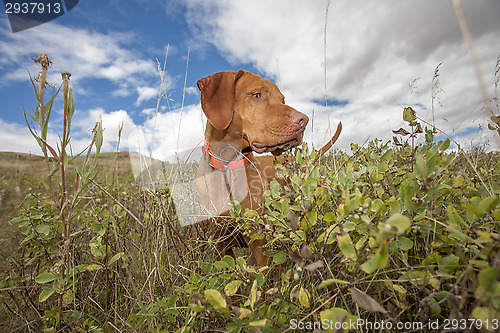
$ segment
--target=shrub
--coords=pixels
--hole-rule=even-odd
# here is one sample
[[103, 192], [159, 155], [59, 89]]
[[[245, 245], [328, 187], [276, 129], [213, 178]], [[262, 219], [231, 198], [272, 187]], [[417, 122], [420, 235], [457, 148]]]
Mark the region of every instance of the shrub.
[[[243, 258], [226, 257], [216, 263], [205, 273], [192, 277], [185, 288], [192, 293], [192, 310], [217, 319], [221, 329], [238, 332], [257, 327], [264, 333], [291, 328], [323, 328], [332, 330], [343, 322], [350, 324], [361, 318], [365, 324], [384, 323], [388, 329], [402, 323], [429, 331], [465, 325], [495, 329], [500, 318], [500, 304], [497, 299], [500, 283], [498, 235], [500, 214], [498, 192], [500, 164], [497, 153], [449, 151], [450, 139], [434, 143], [435, 130], [425, 128], [425, 142], [415, 145], [419, 135], [424, 133], [413, 111], [408, 107], [403, 114], [413, 131], [395, 131], [398, 135], [409, 136], [407, 141], [396, 140], [394, 145], [375, 140], [362, 148], [352, 145], [352, 155], [339, 152], [329, 157], [319, 157], [305, 145], [288, 154], [289, 164], [275, 165], [288, 185], [283, 187], [274, 179], [265, 195], [265, 212], [260, 215], [253, 211], [242, 212], [237, 203], [232, 214], [238, 216], [243, 224], [259, 224], [261, 234], [269, 240], [267, 253], [271, 260], [271, 272], [249, 268]], [[273, 278], [273, 271], [281, 272], [278, 279]], [[237, 304], [226, 305], [234, 298]], [[473, 153], [475, 164], [470, 164]], [[360, 330], [369, 326], [355, 328]]]

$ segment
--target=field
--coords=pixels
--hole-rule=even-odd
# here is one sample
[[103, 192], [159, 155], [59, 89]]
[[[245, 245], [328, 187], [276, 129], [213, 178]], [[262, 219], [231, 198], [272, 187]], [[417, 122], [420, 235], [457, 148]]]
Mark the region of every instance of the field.
[[[103, 154], [98, 159], [97, 178], [79, 197], [71, 213], [69, 244], [65, 247], [63, 224], [32, 170], [43, 170], [44, 158], [10, 153], [1, 154], [2, 176], [2, 266], [2, 327], [3, 331], [51, 330], [70, 331], [192, 331], [285, 331], [290, 327], [312, 329], [315, 321], [323, 324], [362, 319], [373, 324], [422, 323], [425, 331], [442, 331], [447, 319], [467, 319], [466, 324], [493, 323], [499, 318], [498, 290], [499, 176], [499, 155], [475, 149], [463, 154], [446, 151], [447, 142], [398, 147], [375, 141], [362, 148], [354, 147], [351, 156], [340, 152], [319, 161], [304, 147], [295, 151], [293, 164], [283, 167], [282, 173], [291, 186], [285, 190], [274, 183], [266, 197], [267, 213], [260, 217], [254, 212], [240, 212], [236, 205], [233, 215], [245, 229], [246, 222], [258, 223], [270, 242], [271, 267], [263, 270], [252, 267], [248, 249], [239, 250], [236, 260], [227, 256], [220, 261], [214, 259], [214, 239], [200, 226], [179, 228], [166, 191], [147, 191], [136, 186], [130, 171], [128, 153]], [[66, 256], [66, 275], [60, 272]], [[70, 170], [66, 176], [75, 179], [75, 172]], [[429, 326], [437, 321], [440, 325], [434, 330]]]
[[[349, 152], [339, 151], [320, 158], [304, 144], [288, 154], [291, 163], [275, 165], [288, 185], [283, 188], [274, 180], [266, 193], [263, 212], [245, 211], [235, 202], [229, 218], [243, 233], [256, 226], [260, 231], [255, 237], [266, 237], [270, 267], [254, 267], [248, 248], [239, 249], [234, 257], [218, 257], [212, 226], [201, 223], [181, 228], [168, 188], [151, 190], [137, 185], [131, 171], [128, 153], [100, 153], [102, 130], [100, 123], [96, 124], [90, 148], [74, 158], [65, 154], [70, 142], [71, 119], [74, 109], [71, 92], [66, 80], [63, 84], [64, 112], [63, 132], [58, 143], [48, 143], [45, 136], [50, 112], [37, 93], [40, 110], [28, 116], [33, 120], [30, 129], [44, 156], [9, 153], [0, 153], [0, 198], [1, 202], [0, 231], [2, 270], [0, 274], [0, 331], [15, 332], [300, 332], [451, 332], [498, 331], [500, 323], [500, 154], [480, 146], [463, 149], [436, 128], [426, 125], [409, 106], [401, 113], [407, 127], [394, 131], [394, 141], [384, 142], [376, 139], [363, 146], [352, 145]], [[492, 117], [490, 130], [499, 131], [499, 118]]]

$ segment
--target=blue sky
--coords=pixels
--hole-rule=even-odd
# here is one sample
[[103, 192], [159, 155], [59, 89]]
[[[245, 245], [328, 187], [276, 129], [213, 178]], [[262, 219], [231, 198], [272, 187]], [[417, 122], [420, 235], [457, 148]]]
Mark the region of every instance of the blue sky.
[[[304, 139], [319, 148], [341, 120], [345, 128], [337, 147], [348, 149], [351, 142], [361, 144], [376, 137], [386, 140], [391, 138], [391, 130], [402, 126], [402, 106], [414, 106], [419, 116], [431, 121], [433, 112], [438, 126], [464, 145], [483, 142], [498, 150], [498, 140], [486, 128], [488, 113], [484, 109], [475, 73], [458, 25], [452, 1], [416, 0], [402, 1], [390, 0], [376, 3], [342, 0], [332, 1], [329, 7], [325, 48], [325, 14], [328, 0], [258, 0], [254, 1], [204, 0], [149, 0], [111, 1], [81, 0], [73, 10], [51, 22], [15, 34], [10, 31], [6, 14], [0, 13], [0, 151], [40, 152], [26, 128], [20, 104], [30, 111], [35, 102], [27, 71], [34, 76], [39, 70], [32, 60], [41, 52], [46, 52], [54, 63], [50, 71], [49, 81], [59, 83], [61, 71], [70, 71], [75, 96], [76, 112], [73, 130], [73, 148], [82, 149], [89, 140], [94, 122], [101, 118], [105, 129], [104, 151], [115, 151], [119, 124], [124, 123], [121, 150], [143, 151], [155, 132], [154, 156], [162, 158], [197, 145], [202, 141], [205, 119], [200, 108], [196, 80], [219, 71], [244, 69], [261, 75], [277, 83], [290, 105], [313, 118]], [[489, 95], [494, 98], [495, 67], [500, 51], [500, 2], [496, 0], [462, 0]], [[57, 141], [62, 105], [61, 99], [55, 106], [49, 140]], [[163, 65], [168, 47], [168, 55], [163, 88], [157, 62]], [[158, 93], [165, 87], [169, 88], [156, 113]], [[433, 83], [434, 70], [441, 63], [438, 84]], [[325, 107], [325, 92], [329, 103]]]

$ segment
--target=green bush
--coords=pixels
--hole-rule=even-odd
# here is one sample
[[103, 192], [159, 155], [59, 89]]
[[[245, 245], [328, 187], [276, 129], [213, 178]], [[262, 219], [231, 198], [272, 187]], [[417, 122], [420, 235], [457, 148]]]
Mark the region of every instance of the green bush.
[[[398, 322], [422, 324], [422, 329], [430, 331], [437, 318], [444, 325], [447, 320], [481, 320], [482, 327], [496, 328], [500, 317], [499, 219], [500, 215], [498, 191], [500, 165], [497, 151], [489, 153], [476, 149], [468, 153], [449, 150], [450, 139], [434, 143], [435, 130], [425, 128], [424, 143], [411, 147], [423, 132], [411, 109], [407, 108], [404, 115], [413, 131], [396, 131], [398, 135], [409, 136], [407, 142], [396, 139], [394, 145], [375, 140], [363, 148], [353, 145], [351, 154], [338, 152], [331, 157], [319, 157], [304, 145], [288, 156], [289, 163], [275, 166], [288, 186], [283, 187], [274, 179], [265, 195], [265, 212], [261, 216], [254, 211], [243, 212], [237, 203], [233, 212], [243, 224], [260, 226], [259, 234], [269, 239], [267, 254], [272, 264], [271, 272], [248, 268], [244, 259], [227, 257], [215, 263], [208, 272], [191, 278], [185, 289], [197, 295], [191, 305], [201, 318], [208, 313], [226, 330], [238, 332], [257, 327], [263, 332], [273, 332], [291, 327], [315, 328], [312, 323], [327, 320], [320, 328], [330, 328], [343, 321], [351, 322], [360, 319], [370, 322], [390, 322], [395, 328]], [[234, 298], [237, 302], [230, 307], [227, 303]], [[274, 271], [281, 272], [276, 279]]]

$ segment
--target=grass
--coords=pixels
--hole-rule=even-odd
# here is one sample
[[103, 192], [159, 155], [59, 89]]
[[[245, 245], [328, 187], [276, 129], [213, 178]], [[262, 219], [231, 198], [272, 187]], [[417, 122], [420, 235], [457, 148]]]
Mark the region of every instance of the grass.
[[[261, 232], [270, 239], [271, 269], [262, 272], [249, 266], [250, 254], [247, 249], [239, 250], [236, 260], [226, 257], [221, 261], [213, 261], [215, 240], [199, 225], [183, 229], [178, 227], [166, 191], [144, 191], [133, 184], [127, 153], [120, 153], [116, 166], [124, 172], [113, 181], [114, 153], [99, 155], [100, 178], [96, 181], [138, 217], [143, 225], [137, 223], [96, 186], [90, 187], [79, 211], [77, 234], [72, 240], [72, 263], [85, 269], [70, 290], [71, 301], [65, 304], [60, 331], [154, 331], [158, 329], [173, 331], [190, 328], [194, 332], [213, 329], [236, 330], [261, 326], [260, 331], [287, 331], [291, 319], [296, 325], [336, 317], [335, 313], [369, 320], [415, 321], [415, 315], [422, 322], [449, 318], [457, 313], [471, 319], [473, 310], [484, 302], [495, 309], [495, 296], [485, 297], [476, 276], [497, 256], [498, 228], [498, 207], [475, 216], [473, 207], [479, 207], [492, 190], [498, 199], [499, 177], [498, 153], [489, 153], [476, 149], [464, 155], [435, 151], [435, 161], [411, 162], [427, 155], [425, 151], [391, 147], [376, 141], [363, 148], [355, 147], [352, 156], [338, 152], [336, 156], [323, 159], [320, 168], [306, 148], [298, 149], [293, 156], [296, 163], [281, 170], [291, 185], [287, 190], [272, 185], [266, 200], [267, 216], [234, 210], [234, 218], [257, 223], [264, 217], [271, 222], [271, 230], [263, 224]], [[39, 246], [29, 241], [10, 260], [9, 282], [3, 284], [3, 330], [36, 330], [56, 328], [58, 319], [50, 310], [58, 308], [55, 300], [38, 301], [44, 284], [35, 280], [45, 272], [54, 272], [49, 257], [29, 254], [30, 247]], [[11, 170], [12, 180], [34, 179], [29, 165], [43, 162], [42, 158], [4, 153], [5, 159], [18, 160], [18, 171]], [[25, 201], [20, 216], [34, 217], [35, 212], [44, 212], [47, 219], [54, 215], [47, 205], [33, 199]], [[58, 247], [62, 238], [51, 228], [54, 238], [41, 237], [47, 250]], [[27, 294], [15, 288], [16, 277], [22, 278]], [[397, 232], [386, 231], [382, 227], [385, 221], [395, 227]], [[27, 234], [12, 231], [21, 240]], [[389, 220], [393, 216], [406, 216], [401, 220]], [[455, 303], [456, 296], [468, 301]]]
[[[0, 152], [0, 172], [1, 176], [0, 187], [1, 199], [0, 214], [0, 238], [5, 238], [1, 233], [5, 228], [9, 228], [9, 221], [18, 214], [17, 213], [24, 198], [30, 193], [30, 189], [40, 187], [39, 179], [35, 172], [43, 169], [45, 162], [42, 156], [33, 155], [22, 153], [4, 152]], [[119, 152], [118, 154], [114, 153], [104, 153], [99, 156], [100, 177], [104, 179], [112, 179], [114, 170], [116, 170], [118, 179], [126, 179], [130, 182], [133, 178], [133, 174], [131, 169], [129, 156], [128, 152]], [[84, 161], [82, 157], [75, 161], [80, 164]], [[115, 156], [117, 161], [115, 168]]]
[[[44, 158], [40, 156], [22, 153], [4, 152], [0, 152], [0, 202], [0, 264], [3, 268], [9, 266], [8, 258], [18, 250], [20, 238], [19, 228], [10, 224], [11, 219], [15, 218], [25, 203], [27, 198], [33, 193], [40, 193], [43, 187], [40, 181], [40, 170], [44, 170], [45, 164]], [[99, 176], [102, 181], [112, 180], [115, 175], [115, 181], [133, 184], [133, 174], [130, 165], [130, 161], [128, 152], [121, 152], [119, 153], [104, 153], [99, 156]], [[69, 178], [74, 180], [75, 174], [74, 167], [69, 166]], [[0, 280], [6, 277], [7, 271], [0, 272]], [[76, 163], [81, 165], [83, 162], [83, 157], [76, 159]]]
[[[100, 153], [100, 125], [96, 125], [91, 146], [95, 146], [95, 155], [87, 150], [74, 159], [64, 154], [70, 138], [72, 110], [71, 86], [65, 80], [63, 84], [65, 118], [59, 151], [55, 151], [34, 128], [46, 128], [50, 115], [49, 109], [37, 93], [37, 102], [46, 113], [27, 114], [37, 125], [29, 125], [35, 140], [41, 145], [44, 156], [9, 153], [0, 153], [2, 214], [1, 229], [3, 270], [0, 274], [0, 330], [12, 332], [286, 332], [294, 329], [336, 331], [336, 327], [361, 319], [370, 324], [390, 323], [393, 331], [438, 332], [465, 323], [471, 331], [478, 330], [479, 324], [493, 332], [500, 319], [500, 189], [500, 157], [498, 152], [487, 152], [481, 147], [449, 151], [450, 139], [436, 142], [437, 129], [421, 120], [410, 107], [403, 109], [407, 128], [396, 131], [393, 143], [374, 140], [361, 147], [353, 144], [349, 153], [340, 151], [320, 158], [305, 145], [287, 153], [292, 163], [275, 166], [288, 186], [282, 187], [274, 180], [266, 192], [263, 212], [243, 211], [236, 202], [229, 218], [244, 232], [257, 225], [259, 233], [253, 237], [267, 237], [270, 267], [254, 268], [248, 248], [240, 249], [234, 257], [217, 257], [213, 225], [200, 223], [181, 229], [168, 189], [151, 190], [137, 185], [131, 173], [129, 153]], [[376, 330], [363, 325], [350, 331], [369, 332]], [[397, 329], [398, 323], [414, 323], [412, 328]]]

